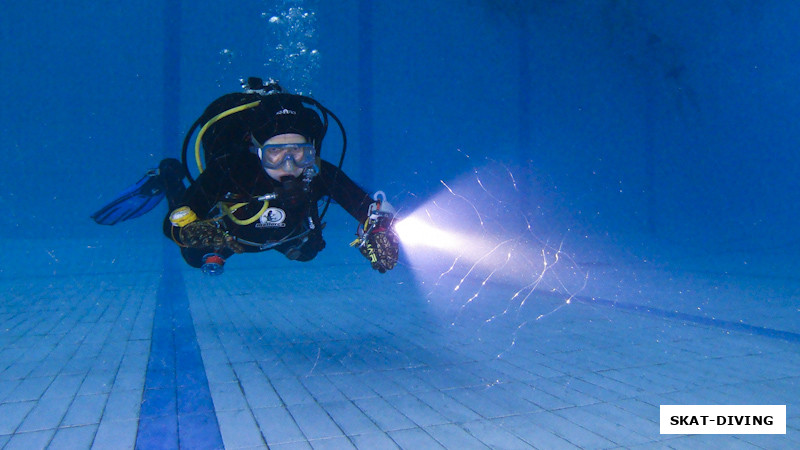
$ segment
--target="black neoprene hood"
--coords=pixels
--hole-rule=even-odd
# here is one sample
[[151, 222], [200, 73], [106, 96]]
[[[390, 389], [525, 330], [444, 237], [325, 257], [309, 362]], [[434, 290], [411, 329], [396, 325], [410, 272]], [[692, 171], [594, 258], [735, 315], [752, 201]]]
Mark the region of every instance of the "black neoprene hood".
[[302, 135], [310, 142], [314, 142], [318, 146], [323, 137], [323, 125], [318, 113], [314, 110], [305, 106], [298, 97], [290, 94], [277, 93], [262, 97], [261, 103], [257, 109], [261, 110], [260, 118], [265, 118], [266, 122], [254, 126], [253, 133], [256, 139], [262, 144], [269, 138], [282, 134], [294, 133]]

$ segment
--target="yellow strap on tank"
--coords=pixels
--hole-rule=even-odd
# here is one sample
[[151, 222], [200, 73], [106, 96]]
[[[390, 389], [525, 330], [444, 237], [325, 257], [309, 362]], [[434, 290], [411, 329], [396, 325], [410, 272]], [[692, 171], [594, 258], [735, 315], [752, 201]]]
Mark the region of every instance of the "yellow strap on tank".
[[257, 101], [253, 102], [229, 109], [218, 114], [209, 120], [201, 129], [198, 133], [195, 144], [195, 151], [196, 163], [200, 174], [204, 171], [200, 154], [201, 137], [202, 137], [209, 127], [221, 119], [241, 111], [253, 108], [259, 105], [261, 101]]
[[243, 206], [247, 205], [249, 203], [238, 203], [234, 204], [224, 203], [220, 202], [219, 205], [221, 210], [235, 223], [239, 225], [249, 225], [253, 223], [258, 220], [265, 213], [269, 206], [269, 201], [264, 201], [263, 206], [260, 211], [253, 216], [247, 219], [238, 219], [232, 214], [237, 210]]

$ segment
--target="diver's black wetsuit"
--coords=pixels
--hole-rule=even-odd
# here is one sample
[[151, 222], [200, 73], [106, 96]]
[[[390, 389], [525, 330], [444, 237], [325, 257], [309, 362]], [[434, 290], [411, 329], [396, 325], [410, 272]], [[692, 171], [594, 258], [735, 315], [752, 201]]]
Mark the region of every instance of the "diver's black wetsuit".
[[[247, 203], [232, 213], [239, 223], [223, 213], [218, 223], [249, 253], [275, 249], [294, 260], [305, 261], [312, 260], [325, 245], [319, 216], [318, 203], [326, 196], [331, 198], [362, 224], [367, 219], [369, 206], [374, 200], [339, 169], [328, 161], [321, 161], [318, 174], [312, 178], [306, 190], [303, 177], [275, 181], [265, 172], [258, 157], [246, 149], [251, 135], [262, 142], [270, 131], [262, 129], [267, 120], [266, 114], [274, 114], [274, 104], [272, 109], [253, 108], [231, 116], [229, 120], [221, 121], [210, 128], [202, 140], [208, 156], [208, 167], [187, 190], [173, 180], [167, 182], [167, 194], [171, 211], [180, 206], [188, 206], [202, 220], [220, 216], [218, 203]], [[262, 97], [245, 94], [231, 94], [213, 102], [203, 117], [213, 117], [220, 112]], [[188, 264], [198, 268], [202, 266], [204, 254], [216, 253], [226, 259], [234, 253], [231, 249], [197, 248], [181, 247], [182, 255]], [[180, 229], [171, 223], [168, 216], [164, 222], [164, 234], [180, 245]], [[258, 197], [273, 193], [278, 195], [266, 206]]]

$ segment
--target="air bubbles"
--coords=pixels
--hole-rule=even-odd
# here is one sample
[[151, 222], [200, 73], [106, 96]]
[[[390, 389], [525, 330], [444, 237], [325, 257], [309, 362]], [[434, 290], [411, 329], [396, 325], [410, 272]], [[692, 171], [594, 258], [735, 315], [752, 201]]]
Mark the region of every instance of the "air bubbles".
[[319, 69], [320, 53], [315, 49], [316, 23], [316, 13], [303, 6], [304, 2], [299, 0], [285, 0], [278, 3], [276, 11], [262, 13], [261, 16], [268, 21], [268, 34], [265, 51], [267, 52], [264, 65], [267, 69], [267, 75], [274, 78], [281, 79], [286, 89], [300, 93], [309, 94], [312, 82]]
[[218, 57], [217, 64], [220, 68], [218, 80], [217, 78], [216, 82], [218, 87], [223, 87], [225, 84], [225, 76], [229, 68], [233, 65], [235, 57], [234, 51], [228, 48], [224, 48], [218, 52]]

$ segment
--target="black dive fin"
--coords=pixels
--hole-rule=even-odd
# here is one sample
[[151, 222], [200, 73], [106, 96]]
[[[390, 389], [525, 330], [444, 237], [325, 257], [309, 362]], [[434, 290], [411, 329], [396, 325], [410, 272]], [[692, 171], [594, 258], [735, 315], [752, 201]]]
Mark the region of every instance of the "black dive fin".
[[114, 225], [120, 222], [138, 217], [148, 212], [157, 206], [165, 196], [165, 187], [158, 170], [154, 168], [135, 184], [119, 194], [117, 198], [90, 216], [99, 224], [104, 225]]

